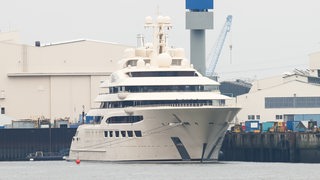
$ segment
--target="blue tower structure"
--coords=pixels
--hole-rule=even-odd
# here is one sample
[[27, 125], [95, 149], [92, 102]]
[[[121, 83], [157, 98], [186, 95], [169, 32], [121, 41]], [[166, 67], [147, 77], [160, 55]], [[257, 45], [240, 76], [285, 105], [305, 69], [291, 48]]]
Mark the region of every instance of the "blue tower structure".
[[213, 0], [186, 0], [186, 29], [190, 29], [190, 58], [191, 62], [194, 66], [194, 68], [198, 70], [201, 74], [205, 75], [206, 71], [206, 67], [205, 36], [205, 29], [213, 29], [213, 11], [214, 5]]

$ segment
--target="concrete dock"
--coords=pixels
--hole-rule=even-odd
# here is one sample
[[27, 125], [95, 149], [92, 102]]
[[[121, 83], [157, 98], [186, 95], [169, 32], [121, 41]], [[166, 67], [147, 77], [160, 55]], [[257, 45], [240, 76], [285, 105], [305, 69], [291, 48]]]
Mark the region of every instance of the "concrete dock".
[[242, 161], [265, 162], [295, 162], [316, 163], [320, 163], [320, 133], [309, 132], [305, 133], [293, 132], [287, 132], [283, 133], [227, 133], [225, 137], [221, 151], [224, 153], [221, 157], [221, 160], [232, 161]]

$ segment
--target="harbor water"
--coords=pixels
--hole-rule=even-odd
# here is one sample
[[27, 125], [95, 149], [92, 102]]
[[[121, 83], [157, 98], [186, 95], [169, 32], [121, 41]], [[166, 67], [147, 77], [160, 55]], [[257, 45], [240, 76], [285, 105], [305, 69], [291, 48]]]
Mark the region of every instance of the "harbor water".
[[304, 179], [319, 179], [320, 175], [316, 172], [320, 168], [320, 164], [290, 163], [265, 163], [243, 162], [221, 162], [209, 164], [143, 164], [121, 163], [83, 162], [76, 164], [75, 162], [57, 161], [13, 161], [11, 162], [0, 162], [0, 179], [20, 180], [61, 179], [73, 179], [77, 180], [84, 179], [96, 180], [109, 179], [140, 179], [195, 179], [224, 179], [222, 180], [228, 179], [280, 179]]

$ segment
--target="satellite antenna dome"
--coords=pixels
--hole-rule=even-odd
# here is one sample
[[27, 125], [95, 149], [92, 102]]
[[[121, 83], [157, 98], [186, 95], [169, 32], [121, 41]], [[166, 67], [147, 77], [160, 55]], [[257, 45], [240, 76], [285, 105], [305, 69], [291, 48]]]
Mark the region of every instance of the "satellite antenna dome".
[[169, 16], [165, 16], [164, 18], [163, 16], [164, 22], [164, 23], [169, 24], [171, 23], [171, 18]]
[[159, 54], [157, 58], [157, 62], [159, 67], [168, 67], [170, 66], [172, 62], [172, 58], [169, 54], [165, 53], [160, 53], [162, 54]]
[[182, 67], [186, 67], [190, 65], [190, 64], [189, 60], [188, 60], [184, 58], [183, 60], [182, 58], [181, 65]]
[[139, 60], [138, 58], [137, 65], [138, 68], [143, 67], [145, 66], [145, 62], [141, 57]]
[[165, 23], [165, 18], [163, 16], [159, 15], [157, 18], [157, 22], [160, 23]]
[[151, 16], [147, 16], [146, 18], [145, 16], [145, 24], [152, 24], [152, 20], [153, 21]]

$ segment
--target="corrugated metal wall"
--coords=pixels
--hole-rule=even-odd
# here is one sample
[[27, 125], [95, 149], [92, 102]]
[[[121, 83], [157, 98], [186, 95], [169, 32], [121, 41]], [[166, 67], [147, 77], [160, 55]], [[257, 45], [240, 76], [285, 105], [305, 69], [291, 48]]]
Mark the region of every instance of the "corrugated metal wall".
[[32, 129], [0, 129], [0, 161], [22, 160], [26, 160], [26, 156], [31, 153], [35, 153], [37, 151], [50, 152], [59, 152], [70, 148], [72, 138], [76, 132], [76, 128], [34, 128]]

